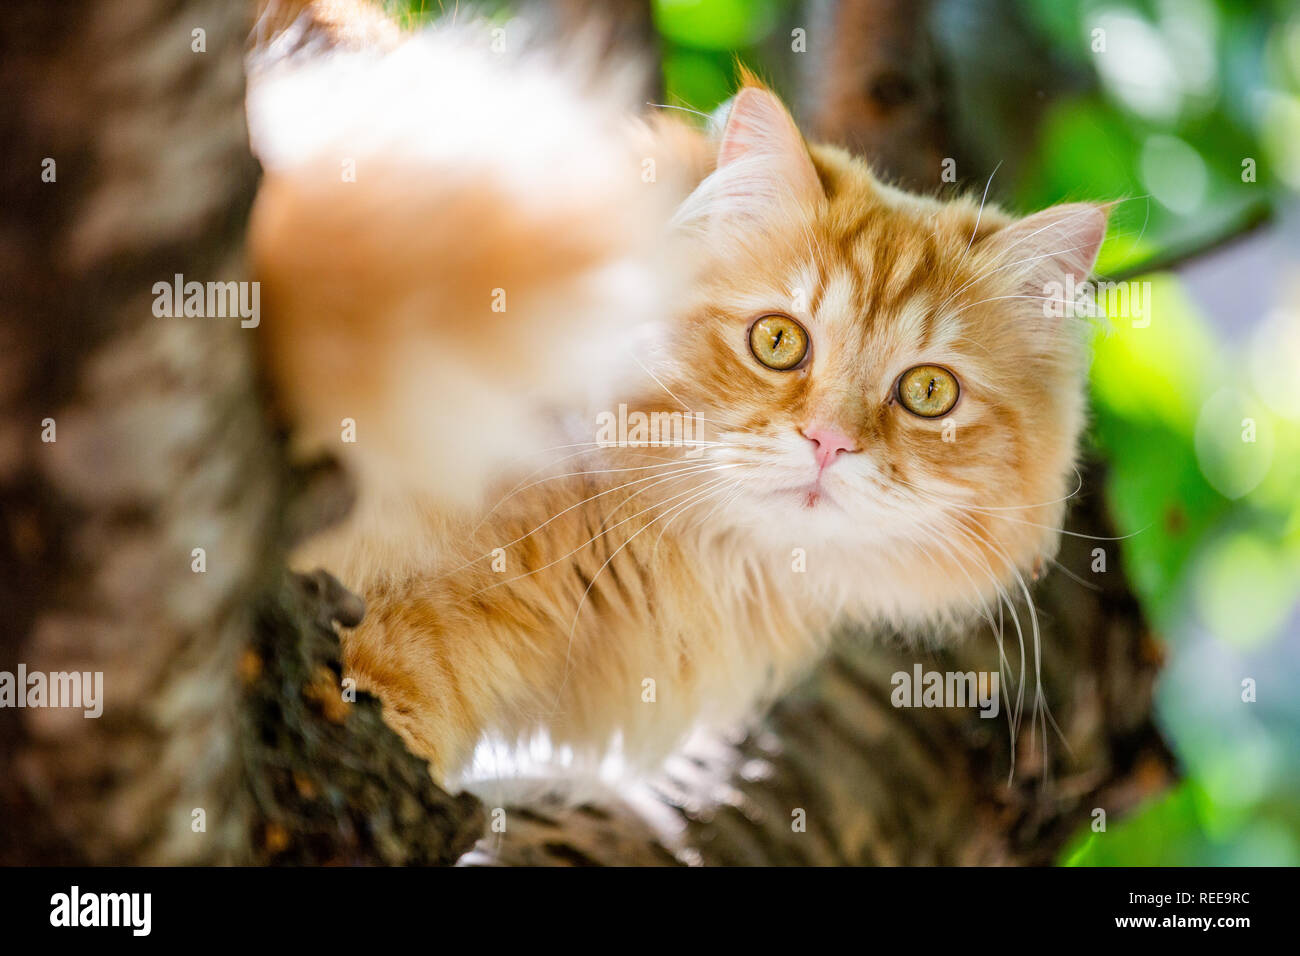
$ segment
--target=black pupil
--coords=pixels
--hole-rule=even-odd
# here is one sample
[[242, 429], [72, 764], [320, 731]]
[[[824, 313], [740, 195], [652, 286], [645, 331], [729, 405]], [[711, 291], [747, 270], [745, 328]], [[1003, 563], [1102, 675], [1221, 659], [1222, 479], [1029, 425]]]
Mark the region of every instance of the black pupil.
[[773, 342], [773, 348], [774, 350], [780, 347], [781, 340], [783, 335], [783, 330], [778, 330], [775, 335]]
[[927, 398], [932, 397], [937, 383], [937, 379], [931, 378], [928, 384], [927, 389]]

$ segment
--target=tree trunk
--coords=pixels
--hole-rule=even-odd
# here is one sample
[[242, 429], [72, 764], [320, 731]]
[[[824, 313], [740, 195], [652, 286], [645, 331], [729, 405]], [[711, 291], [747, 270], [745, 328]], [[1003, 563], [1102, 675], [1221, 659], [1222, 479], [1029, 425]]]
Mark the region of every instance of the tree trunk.
[[951, 156], [939, 63], [927, 29], [933, 0], [814, 0], [805, 6], [809, 13], [808, 52], [799, 60], [805, 67], [800, 76], [802, 115], [806, 132], [813, 140], [837, 143], [866, 156], [906, 187], [924, 190], [940, 183], [942, 159]]
[[245, 139], [243, 57], [252, 9], [216, 0], [57, 4], [23, 0], [6, 8], [0, 73], [4, 131], [3, 313], [0, 318], [0, 593], [9, 621], [0, 634], [0, 670], [103, 672], [103, 714], [96, 719], [68, 709], [0, 709], [0, 862], [209, 863], [274, 859], [448, 862], [473, 841], [480, 824], [476, 802], [443, 794], [380, 721], [374, 699], [344, 706], [337, 686], [338, 647], [327, 617], [342, 600], [318, 579], [294, 580], [283, 573], [283, 546], [300, 509], [256, 383], [255, 331], [234, 318], [155, 316], [155, 282], [244, 280], [243, 233], [259, 173]]

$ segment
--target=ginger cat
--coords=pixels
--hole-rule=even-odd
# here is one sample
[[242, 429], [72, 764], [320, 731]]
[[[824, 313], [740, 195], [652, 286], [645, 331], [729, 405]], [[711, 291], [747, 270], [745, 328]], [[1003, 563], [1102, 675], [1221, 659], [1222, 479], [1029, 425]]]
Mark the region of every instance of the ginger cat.
[[249, 124], [268, 175], [252, 222], [251, 249], [264, 294], [263, 345], [273, 390], [304, 448], [328, 448], [356, 473], [361, 499], [348, 521], [309, 544], [297, 562], [329, 569], [368, 602], [364, 623], [344, 636], [345, 672], [382, 699], [386, 719], [443, 780], [462, 774], [481, 739], [526, 741], [541, 734], [579, 761], [617, 749], [638, 763], [654, 764], [697, 722], [734, 722], [814, 663], [838, 619], [938, 632], [1022, 596], [1025, 572], [1054, 553], [1084, 418], [1085, 347], [1080, 319], [1049, 316], [1053, 283], [1087, 278], [1105, 232], [1106, 210], [1076, 203], [1018, 220], [966, 198], [946, 202], [896, 191], [840, 149], [806, 143], [777, 96], [750, 78], [705, 134], [666, 119], [635, 119], [635, 70], [592, 78], [594, 59], [537, 50], [507, 32], [505, 52], [479, 27], [436, 27], [379, 52], [318, 52], [253, 62]]

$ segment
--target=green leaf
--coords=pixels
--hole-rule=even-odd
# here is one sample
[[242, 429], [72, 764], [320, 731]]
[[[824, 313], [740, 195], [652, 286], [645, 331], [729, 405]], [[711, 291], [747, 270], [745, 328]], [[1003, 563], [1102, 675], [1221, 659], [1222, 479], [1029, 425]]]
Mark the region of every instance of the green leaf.
[[662, 35], [677, 44], [703, 49], [726, 51], [755, 45], [769, 34], [777, 21], [780, 6], [776, 0], [655, 0], [653, 10], [655, 23]]

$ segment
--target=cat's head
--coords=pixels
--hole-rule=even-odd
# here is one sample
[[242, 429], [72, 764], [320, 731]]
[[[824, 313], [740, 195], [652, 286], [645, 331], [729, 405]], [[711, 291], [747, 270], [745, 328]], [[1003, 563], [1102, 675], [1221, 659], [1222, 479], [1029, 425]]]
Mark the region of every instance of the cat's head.
[[1088, 277], [1106, 229], [1106, 210], [1086, 203], [1058, 206], [1018, 221], [969, 197], [946, 202], [907, 194], [877, 181], [866, 165], [835, 148], [806, 145], [779, 99], [761, 86], [747, 86], [729, 104], [715, 171], [681, 208], [680, 223], [697, 241], [698, 293], [668, 335], [670, 385], [675, 395], [705, 418], [705, 461], [735, 466], [713, 474], [727, 491], [709, 521], [743, 532], [782, 561], [803, 547], [810, 575], [842, 579], [840, 591], [904, 622], [993, 603], [998, 586], [1018, 597], [1017, 571], [1023, 575], [1054, 553], [1065, 502], [1076, 489], [1075, 451], [1085, 415], [1086, 348], [1081, 321], [1064, 308], [1063, 293]]

